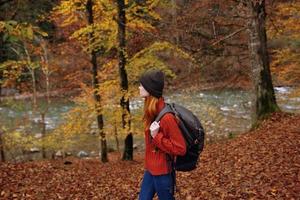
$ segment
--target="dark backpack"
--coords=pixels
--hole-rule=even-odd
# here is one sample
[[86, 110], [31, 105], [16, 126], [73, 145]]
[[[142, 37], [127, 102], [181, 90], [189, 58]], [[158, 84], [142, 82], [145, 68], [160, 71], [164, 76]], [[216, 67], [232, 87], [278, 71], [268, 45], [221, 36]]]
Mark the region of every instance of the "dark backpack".
[[204, 145], [204, 134], [205, 136], [204, 130], [198, 118], [190, 111], [182, 106], [173, 103], [171, 104], [166, 104], [166, 105], [156, 118], [155, 121], [159, 122], [162, 117], [167, 113], [173, 113], [178, 120], [179, 118], [179, 127], [182, 133], [186, 143], [186, 154], [183, 156], [176, 156], [176, 160], [173, 164], [174, 169], [178, 171], [190, 171], [196, 168], [200, 153], [202, 152]]

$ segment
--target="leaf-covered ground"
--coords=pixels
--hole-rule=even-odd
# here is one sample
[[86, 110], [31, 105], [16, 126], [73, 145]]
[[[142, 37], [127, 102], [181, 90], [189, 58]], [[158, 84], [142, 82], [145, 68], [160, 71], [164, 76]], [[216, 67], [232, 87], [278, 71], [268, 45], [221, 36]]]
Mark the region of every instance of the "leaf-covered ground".
[[[276, 113], [262, 123], [259, 129], [239, 136], [233, 139], [207, 145], [202, 154], [200, 166], [191, 173], [178, 173], [177, 180], [178, 190], [176, 194], [177, 199], [278, 199], [300, 199], [300, 116]], [[127, 162], [118, 160], [117, 155], [111, 154], [109, 163], [105, 164], [100, 163], [97, 159], [81, 160], [74, 158], [68, 158], [73, 164], [64, 164], [65, 160], [42, 161], [14, 164], [0, 164], [0, 199], [99, 199], [137, 199], [140, 184], [143, 172], [143, 154], [135, 154], [135, 161]]]

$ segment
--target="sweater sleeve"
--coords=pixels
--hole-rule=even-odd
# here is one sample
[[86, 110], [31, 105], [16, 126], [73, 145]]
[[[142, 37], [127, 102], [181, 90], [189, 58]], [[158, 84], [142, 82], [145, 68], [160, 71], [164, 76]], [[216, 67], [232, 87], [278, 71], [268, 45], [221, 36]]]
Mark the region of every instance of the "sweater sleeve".
[[160, 124], [160, 129], [156, 136], [153, 139], [154, 144], [161, 150], [169, 154], [174, 155], [184, 155], [186, 152], [186, 146], [185, 141], [180, 130], [177, 122], [173, 114], [169, 113], [168, 113], [161, 119]]

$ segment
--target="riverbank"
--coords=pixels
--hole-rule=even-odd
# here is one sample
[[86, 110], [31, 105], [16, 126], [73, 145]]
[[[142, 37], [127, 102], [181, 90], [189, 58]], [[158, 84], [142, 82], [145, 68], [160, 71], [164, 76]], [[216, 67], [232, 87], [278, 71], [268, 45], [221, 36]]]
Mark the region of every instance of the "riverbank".
[[[233, 84], [221, 82], [208, 83], [200, 82], [194, 83], [194, 84], [182, 82], [177, 81], [176, 83], [168, 84], [166, 86], [165, 91], [169, 93], [184, 92], [205, 91], [209, 91], [218, 90], [218, 91], [225, 90], [242, 90], [246, 91], [252, 89], [250, 84], [247, 81], [243, 84]], [[68, 89], [70, 88], [64, 88], [66, 89], [61, 89], [49, 92], [49, 97], [52, 98], [56, 98], [61, 97], [66, 98], [75, 96], [80, 94], [81, 90], [80, 88]], [[0, 96], [0, 101], [15, 100], [25, 100], [34, 98], [32, 93], [22, 93], [24, 94], [19, 94], [3, 96]], [[39, 92], [38, 94], [37, 92], [37, 98], [46, 98], [48, 94]], [[299, 88], [300, 86], [292, 85], [288, 85], [284, 86], [282, 85], [278, 85], [274, 87], [284, 87]]]
[[[36, 95], [37, 98], [47, 98], [48, 94], [49, 96], [49, 98], [56, 98], [61, 97], [59, 98], [65, 97], [63, 98], [72, 96], [77, 95], [81, 92], [80, 88], [76, 88], [71, 90], [67, 89], [61, 89], [53, 91], [50, 91], [49, 94], [45, 93], [38, 92]], [[24, 94], [19, 94], [4, 96], [0, 97], [0, 101], [15, 100], [28, 100], [33, 99], [33, 94], [31, 93], [22, 93]]]
[[[281, 113], [274, 113], [267, 119], [263, 121], [258, 129], [238, 136], [232, 139], [206, 145], [201, 157], [200, 164], [196, 170], [188, 173], [178, 173], [178, 186], [179, 190], [176, 194], [177, 199], [274, 199], [297, 199], [300, 189], [300, 115]], [[64, 160], [56, 160], [38, 161], [15, 164], [5, 163], [0, 164], [0, 199], [118, 199], [137, 199], [139, 187], [143, 172], [143, 153], [135, 153], [135, 161], [127, 162], [119, 160], [120, 154], [109, 154], [110, 163], [101, 164], [97, 158], [82, 160], [71, 158]]]

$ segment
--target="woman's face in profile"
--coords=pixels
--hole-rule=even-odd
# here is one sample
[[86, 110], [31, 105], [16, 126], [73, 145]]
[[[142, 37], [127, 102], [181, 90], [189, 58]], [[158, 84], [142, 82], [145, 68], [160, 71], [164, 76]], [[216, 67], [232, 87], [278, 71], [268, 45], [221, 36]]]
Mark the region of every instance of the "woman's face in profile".
[[149, 96], [149, 94], [141, 84], [140, 85], [139, 87], [140, 97], [145, 98]]

